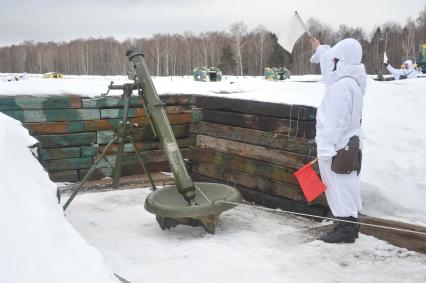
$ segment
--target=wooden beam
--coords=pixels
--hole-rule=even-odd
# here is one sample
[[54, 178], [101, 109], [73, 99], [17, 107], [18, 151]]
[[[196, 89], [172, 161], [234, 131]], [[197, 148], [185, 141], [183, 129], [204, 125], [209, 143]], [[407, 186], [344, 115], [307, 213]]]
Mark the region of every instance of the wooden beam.
[[[140, 153], [144, 162], [148, 164], [149, 163], [159, 162], [163, 161], [167, 161], [166, 157], [163, 150], [151, 150], [149, 151], [140, 152]], [[130, 152], [128, 153], [123, 153], [122, 160], [122, 165], [129, 165], [140, 164], [140, 163], [135, 153]], [[115, 165], [116, 155], [106, 155], [104, 159], [99, 163], [98, 167], [102, 168], [103, 167], [111, 167], [110, 164], [113, 166]], [[184, 157], [186, 157], [190, 154], [188, 149], [181, 149], [181, 152]], [[108, 160], [108, 162], [104, 160]]]
[[43, 160], [57, 159], [76, 158], [80, 157], [80, 147], [65, 147], [63, 148], [43, 149], [40, 150], [40, 155]]
[[57, 96], [39, 97], [26, 95], [24, 96], [0, 96], [0, 110], [10, 110], [39, 109], [60, 109], [77, 108], [81, 108], [81, 97], [75, 95]]
[[314, 139], [310, 139], [295, 137], [290, 138], [286, 135], [251, 129], [244, 128], [201, 121], [191, 122], [191, 132], [195, 134], [211, 136], [259, 146], [288, 151], [306, 155], [310, 158], [316, 156], [316, 147]]
[[[145, 151], [162, 149], [162, 144], [158, 141], [144, 141], [140, 142], [136, 142], [137, 149], [140, 151]], [[102, 145], [98, 147], [98, 151], [94, 146], [81, 146], [81, 157], [93, 156], [97, 155], [98, 152], [102, 152], [106, 146]], [[179, 148], [183, 149], [188, 148], [191, 144], [193, 146], [192, 139], [188, 138], [182, 138], [176, 140], [179, 146]], [[117, 152], [118, 144], [113, 144], [106, 152], [107, 155], [115, 154]], [[124, 146], [124, 152], [134, 153], [134, 149], [132, 143], [126, 143]]]
[[[426, 254], [426, 235], [415, 234], [407, 232], [385, 229], [382, 228], [365, 226], [361, 225], [360, 230], [363, 234], [371, 235], [380, 239], [388, 242], [394, 245], [425, 254]], [[361, 223], [365, 223], [384, 226], [396, 228], [421, 232], [426, 234], [426, 227], [410, 224], [400, 222], [391, 220], [376, 218], [363, 215], [359, 217]]]
[[100, 111], [97, 109], [46, 109], [44, 110], [2, 110], [3, 113], [22, 122], [46, 122], [67, 121], [90, 120], [95, 120], [100, 119]]
[[[73, 121], [51, 122], [25, 123], [24, 122], [24, 126], [27, 127], [32, 135], [47, 134], [54, 134], [71, 133], [84, 132], [104, 130], [111, 130], [115, 128], [119, 123], [121, 119], [103, 119], [101, 120]], [[180, 114], [172, 114], [168, 115], [168, 119], [172, 125], [179, 124], [189, 124], [191, 120], [191, 114], [185, 113]], [[137, 124], [137, 128], [144, 126], [150, 126], [150, 120], [147, 116], [131, 118], [129, 120], [132, 124]]]
[[[123, 115], [123, 111], [125, 110], [121, 109], [114, 108], [112, 109], [100, 109], [101, 117], [102, 119], [115, 118], [121, 118]], [[191, 108], [193, 108], [189, 105], [182, 105], [180, 106], [167, 106], [166, 105], [165, 110], [167, 114], [176, 114], [185, 113], [189, 114], [191, 112]], [[143, 108], [139, 107], [141, 108], [129, 108], [128, 115], [129, 118], [134, 117], [147, 116]]]
[[193, 119], [198, 119], [204, 121], [226, 125], [253, 129], [287, 135], [289, 139], [293, 139], [295, 137], [303, 137], [310, 138], [315, 137], [315, 123], [308, 121], [299, 121], [279, 118], [238, 113], [203, 109], [193, 109]]
[[[82, 108], [116, 108], [124, 106], [124, 100], [122, 96], [102, 96], [104, 97], [99, 97], [91, 99], [82, 99]], [[161, 95], [159, 96], [162, 102], [167, 105], [186, 105], [195, 103], [195, 97], [192, 95], [184, 95], [186, 94], [179, 95], [170, 94], [166, 95]], [[143, 107], [143, 103], [140, 101], [139, 96], [131, 96], [129, 107]]]
[[[157, 140], [151, 128], [152, 127], [144, 127], [140, 128], [134, 128], [132, 136], [135, 142], [153, 140]], [[188, 124], [184, 124], [182, 125], [172, 125], [172, 129], [174, 134], [176, 138], [181, 138], [188, 137], [190, 128]], [[104, 131], [97, 131], [97, 144], [107, 144], [115, 135], [114, 131], [110, 130]]]
[[275, 181], [289, 183], [295, 185], [299, 185], [294, 175], [295, 169], [277, 165], [266, 162], [223, 153], [221, 152], [211, 150], [207, 150], [191, 146], [190, 149], [190, 159], [197, 163], [206, 163], [214, 165], [230, 172], [240, 172], [271, 179]]
[[88, 145], [96, 142], [96, 133], [92, 132], [86, 133], [75, 133], [71, 134], [51, 135], [38, 135], [34, 137], [41, 142], [43, 149], [50, 148], [71, 147], [75, 146]]
[[306, 121], [315, 121], [316, 115], [316, 108], [308, 106], [298, 105], [292, 105], [277, 103], [230, 98], [198, 95], [196, 98], [196, 107], [200, 108], [223, 111], [232, 112], [275, 117], [280, 118], [287, 118], [298, 119]]
[[79, 169], [90, 168], [92, 165], [92, 158], [88, 157], [83, 157], [81, 158], [76, 158], [56, 159], [44, 160], [44, 165], [45, 167], [49, 172], [54, 171], [62, 171], [74, 169]]
[[49, 177], [52, 181], [57, 182], [70, 182], [74, 183], [79, 181], [79, 179], [78, 170], [66, 170], [64, 171], [50, 171], [49, 173]]
[[196, 146], [197, 146], [203, 149], [214, 150], [225, 153], [253, 159], [260, 160], [279, 165], [296, 169], [301, 167], [311, 161], [307, 156], [295, 153], [254, 145], [214, 137], [203, 135], [197, 135], [196, 140]]

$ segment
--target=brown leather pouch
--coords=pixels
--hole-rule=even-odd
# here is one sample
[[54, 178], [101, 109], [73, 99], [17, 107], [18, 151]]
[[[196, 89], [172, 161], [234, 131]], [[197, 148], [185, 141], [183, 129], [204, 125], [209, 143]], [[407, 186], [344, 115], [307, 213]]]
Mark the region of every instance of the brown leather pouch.
[[332, 171], [338, 174], [349, 174], [356, 169], [358, 175], [359, 175], [361, 168], [362, 157], [362, 153], [360, 147], [360, 141], [358, 136], [354, 136], [349, 139], [348, 145], [343, 148], [337, 151], [337, 153], [332, 159], [332, 163], [331, 167]]

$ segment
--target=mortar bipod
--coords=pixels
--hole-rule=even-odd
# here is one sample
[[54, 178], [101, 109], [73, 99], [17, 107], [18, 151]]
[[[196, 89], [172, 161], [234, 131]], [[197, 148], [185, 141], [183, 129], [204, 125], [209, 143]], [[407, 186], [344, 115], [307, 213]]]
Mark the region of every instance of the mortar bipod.
[[[130, 97], [132, 96], [133, 90], [139, 90], [139, 87], [137, 83], [128, 83], [121, 85], [115, 85], [111, 82], [106, 93], [101, 96], [107, 96], [110, 90], [122, 90], [123, 92], [122, 96], [124, 100], [122, 117], [119, 123], [116, 127], [114, 136], [105, 147], [100, 155], [95, 160], [91, 167], [79, 183], [78, 182], [72, 190], [72, 193], [63, 207], [64, 211], [66, 210], [69, 205], [93, 173], [103, 158], [107, 162], [105, 163], [111, 164], [105, 156], [114, 143], [117, 143], [117, 147], [115, 157], [115, 163], [112, 176], [112, 187], [115, 189], [119, 187], [119, 181], [122, 171], [122, 160], [126, 142], [130, 142], [137, 157], [144, 171], [147, 175], [151, 185], [154, 190], [156, 189], [155, 185], [142, 157], [137, 148], [137, 146], [132, 136], [134, 127], [134, 125], [129, 122], [128, 117], [129, 113]], [[140, 92], [138, 97], [141, 97]]]

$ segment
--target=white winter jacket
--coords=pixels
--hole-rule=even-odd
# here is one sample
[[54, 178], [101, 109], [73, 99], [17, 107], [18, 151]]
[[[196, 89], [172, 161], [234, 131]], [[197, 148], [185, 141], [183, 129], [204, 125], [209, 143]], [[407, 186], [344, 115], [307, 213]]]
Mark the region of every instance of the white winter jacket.
[[417, 78], [418, 74], [414, 67], [412, 60], [407, 60], [404, 62], [404, 66], [406, 64], [408, 65], [408, 69], [403, 68], [399, 69], [396, 69], [389, 64], [388, 63], [387, 70], [394, 76], [395, 80], [399, 80], [401, 77], [402, 76], [406, 76], [407, 79], [410, 79]]
[[[319, 46], [310, 61], [313, 63], [320, 63], [321, 71], [325, 86], [325, 93], [322, 101], [317, 111], [316, 137], [317, 149], [317, 154], [319, 159], [326, 160], [331, 158], [336, 155], [336, 151], [346, 146], [351, 136], [357, 135], [361, 137], [361, 123], [363, 102], [363, 98], [366, 87], [366, 74], [364, 66], [361, 62], [362, 56], [362, 48], [358, 41], [350, 38], [339, 42], [332, 48], [327, 45], [323, 45]], [[333, 71], [334, 65], [333, 58], [339, 59], [335, 70]]]

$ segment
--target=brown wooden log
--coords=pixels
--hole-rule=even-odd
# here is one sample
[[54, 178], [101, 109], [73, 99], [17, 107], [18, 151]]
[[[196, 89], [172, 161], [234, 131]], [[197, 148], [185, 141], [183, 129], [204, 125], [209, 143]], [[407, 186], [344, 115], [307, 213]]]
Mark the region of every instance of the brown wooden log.
[[196, 107], [200, 108], [223, 111], [235, 112], [281, 118], [288, 118], [296, 119], [297, 117], [301, 120], [315, 121], [316, 115], [316, 108], [308, 106], [298, 105], [292, 105], [276, 103], [249, 100], [230, 98], [198, 95], [196, 98]]
[[[24, 123], [24, 126], [27, 127], [32, 135], [47, 134], [61, 134], [83, 132], [97, 131], [104, 130], [110, 130], [115, 128], [119, 123], [121, 119], [103, 119], [101, 120], [75, 121], [55, 122]], [[173, 125], [182, 124], [187, 124], [191, 122], [191, 114], [187, 113], [183, 113], [179, 114], [172, 114], [168, 115], [169, 122]], [[135, 128], [150, 126], [150, 119], [145, 116], [141, 117], [129, 118], [129, 121], [133, 124], [137, 124]]]
[[197, 134], [211, 136], [259, 146], [275, 149], [283, 150], [297, 153], [307, 155], [309, 160], [311, 157], [316, 156], [316, 149], [315, 140], [297, 137], [289, 139], [287, 135], [280, 134], [257, 130], [231, 126], [201, 121], [196, 121], [191, 123], [191, 132]]
[[315, 123], [308, 121], [299, 121], [287, 119], [255, 115], [221, 111], [202, 109], [193, 109], [193, 119], [198, 116], [201, 120], [216, 123], [233, 126], [253, 129], [281, 134], [286, 134], [291, 139], [295, 137], [303, 137], [310, 138], [315, 137]]
[[[144, 141], [148, 141], [159, 140], [154, 134], [151, 127], [142, 127], [140, 128], [134, 128], [131, 135], [135, 142]], [[172, 125], [172, 129], [174, 134], [176, 138], [185, 138], [189, 136], [190, 127], [189, 124], [181, 124], [179, 125]], [[106, 144], [115, 136], [115, 132], [111, 130], [107, 130], [103, 131], [96, 131], [97, 139], [97, 144]]]
[[70, 147], [75, 146], [88, 145], [96, 142], [96, 133], [90, 132], [86, 133], [75, 133], [71, 134], [51, 135], [39, 135], [34, 137], [41, 142], [43, 149], [49, 148], [53, 148]]
[[223, 153], [217, 151], [201, 149], [201, 148], [190, 146], [190, 158], [196, 163], [206, 163], [215, 165], [231, 172], [240, 172], [258, 176], [274, 180], [279, 182], [283, 182], [295, 185], [299, 184], [298, 183], [294, 175], [295, 169], [277, 165], [266, 162]]
[[[246, 187], [239, 185], [235, 186], [240, 192], [246, 201], [253, 202], [262, 205], [266, 207], [277, 209], [278, 208], [283, 210], [314, 215], [319, 216], [323, 216], [327, 215], [328, 209], [312, 205], [311, 206], [292, 200], [277, 196], [270, 195], [259, 191], [252, 190]], [[193, 173], [191, 175], [195, 181], [199, 181], [225, 183], [225, 182], [204, 176]], [[312, 218], [313, 220], [317, 220], [316, 218]]]
[[49, 177], [52, 181], [57, 182], [71, 182], [73, 183], [78, 182], [79, 179], [78, 170], [66, 170], [64, 171], [50, 171], [49, 173]]
[[[192, 163], [190, 167], [191, 172], [199, 175], [203, 175], [214, 179], [226, 182], [232, 185], [235, 183], [248, 188], [268, 194], [294, 200], [303, 203], [307, 203], [307, 202], [299, 186], [294, 185], [281, 182], [277, 182], [273, 180], [239, 172], [231, 172], [211, 164], [203, 163]], [[314, 201], [308, 204], [311, 205], [316, 205], [328, 207], [324, 195], [323, 195]]]
[[259, 146], [213, 137], [202, 135], [198, 135], [196, 139], [196, 146], [201, 148], [214, 150], [225, 153], [253, 159], [260, 160], [283, 166], [297, 169], [303, 166], [310, 161], [307, 156], [295, 153]]
[[[365, 226], [361, 225], [360, 230], [363, 234], [371, 235], [380, 239], [388, 242], [394, 245], [418, 252], [426, 254], [426, 235], [415, 234], [413, 233], [405, 232], [374, 227]], [[365, 223], [384, 226], [415, 231], [426, 233], [426, 227], [390, 220], [371, 217], [362, 215], [360, 218], [360, 223]]]

